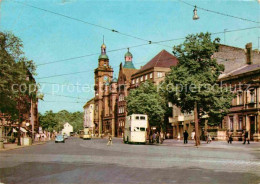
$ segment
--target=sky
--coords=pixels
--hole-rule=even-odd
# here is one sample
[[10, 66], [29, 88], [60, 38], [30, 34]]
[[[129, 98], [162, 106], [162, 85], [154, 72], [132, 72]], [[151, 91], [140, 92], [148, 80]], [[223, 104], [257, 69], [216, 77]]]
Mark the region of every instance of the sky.
[[[124, 55], [129, 47], [132, 54], [135, 67], [139, 68], [164, 49], [171, 53], [173, 46], [182, 43], [183, 39], [165, 42], [159, 44], [148, 44], [146, 40], [157, 41], [183, 38], [190, 34], [204, 32], [217, 33], [226, 30], [225, 39], [223, 33], [211, 35], [213, 38], [217, 37], [221, 38], [221, 43], [233, 46], [244, 48], [246, 43], [253, 42], [253, 48], [258, 48], [258, 39], [260, 42], [260, 29], [256, 28], [232, 32], [227, 31], [255, 27], [260, 27], [260, 4], [255, 0], [184, 0], [184, 1], [202, 8], [255, 21], [252, 22], [221, 15], [198, 9], [198, 15], [200, 19], [195, 21], [192, 19], [194, 7], [188, 5], [178, 0], [102, 0], [0, 0], [0, 31], [12, 32], [23, 41], [25, 56], [34, 61], [37, 66], [37, 73], [36, 80], [41, 86], [40, 90], [44, 95], [44, 101], [39, 101], [39, 112], [43, 113], [48, 110], [56, 112], [64, 109], [71, 112], [82, 111], [84, 103], [94, 97], [94, 70], [98, 65], [98, 58], [103, 40], [103, 36], [108, 50], [118, 50], [108, 53], [110, 65], [114, 68], [114, 77], [118, 77], [119, 64], [124, 61]], [[123, 35], [110, 31], [113, 29], [133, 37]], [[64, 60], [65, 61], [42, 65], [40, 64]], [[29, 6], [34, 6], [48, 11], [39, 10]], [[25, 2], [29, 7], [16, 2]], [[52, 77], [54, 75], [67, 74], [71, 74]], [[143, 44], [147, 45], [136, 47], [132, 47]], [[55, 15], [47, 11], [55, 12]], [[73, 17], [73, 20], [66, 17]]]

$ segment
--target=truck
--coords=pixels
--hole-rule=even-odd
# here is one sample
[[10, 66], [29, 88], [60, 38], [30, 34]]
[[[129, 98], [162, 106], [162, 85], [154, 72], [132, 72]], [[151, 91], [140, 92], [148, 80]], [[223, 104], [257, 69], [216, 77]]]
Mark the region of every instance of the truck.
[[124, 135], [123, 140], [124, 138], [124, 143], [140, 143], [145, 144], [147, 139], [147, 134], [148, 120], [148, 116], [143, 114], [133, 114], [126, 117], [125, 129], [124, 130]]

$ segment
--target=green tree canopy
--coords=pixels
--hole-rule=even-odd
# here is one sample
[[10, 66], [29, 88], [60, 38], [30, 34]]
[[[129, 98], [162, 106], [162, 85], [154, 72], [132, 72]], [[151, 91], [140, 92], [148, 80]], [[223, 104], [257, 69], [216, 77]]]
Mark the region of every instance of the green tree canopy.
[[72, 113], [65, 110], [58, 111], [60, 112], [55, 113], [52, 111], [46, 111], [42, 116], [40, 113], [39, 117], [39, 121], [42, 128], [51, 132], [54, 130], [56, 131], [60, 131], [63, 129], [63, 125], [67, 122], [71, 124], [73, 126], [74, 132], [76, 132], [81, 129], [83, 128], [83, 112], [78, 112], [80, 111], [74, 112]]
[[216, 59], [211, 56], [218, 50], [219, 43], [219, 39], [211, 40], [211, 35], [208, 33], [201, 33], [199, 34], [187, 36], [183, 44], [174, 47], [173, 52], [179, 61], [178, 65], [172, 68], [170, 72], [166, 77], [165, 82], [162, 86], [163, 91], [169, 101], [181, 108], [182, 112], [192, 112], [196, 107], [197, 114], [195, 115], [198, 120], [204, 115], [209, 115], [211, 124], [216, 124], [220, 123], [223, 117], [228, 111], [231, 106], [231, 101], [234, 96], [229, 90], [223, 87], [218, 84], [218, 77], [224, 70], [224, 66], [217, 63]]
[[145, 81], [147, 82], [142, 83], [138, 88], [131, 90], [129, 95], [128, 95], [126, 99], [127, 101], [127, 111], [129, 115], [134, 114], [144, 114], [148, 115], [149, 121], [150, 126], [157, 126], [162, 127], [163, 121], [164, 123], [164, 119], [166, 104], [164, 99], [157, 91], [157, 89], [155, 85], [150, 81]]
[[11, 33], [6, 33], [0, 32], [0, 69], [1, 67], [0, 76], [1, 79], [0, 84], [0, 112], [9, 114], [12, 118], [12, 120], [16, 120], [18, 116], [18, 101], [22, 111], [29, 111], [30, 99], [28, 102], [28, 96], [35, 97], [37, 92], [29, 94], [29, 90], [33, 83], [36, 86], [33, 76], [35, 73], [35, 66], [33, 62], [29, 60], [24, 56], [24, 52], [22, 50], [23, 46], [22, 41]]

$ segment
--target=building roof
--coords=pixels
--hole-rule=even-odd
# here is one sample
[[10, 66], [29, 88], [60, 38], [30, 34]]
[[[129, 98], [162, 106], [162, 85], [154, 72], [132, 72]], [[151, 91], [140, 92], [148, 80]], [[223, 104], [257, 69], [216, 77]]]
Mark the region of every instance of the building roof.
[[223, 74], [219, 76], [219, 78], [220, 80], [232, 77], [238, 76], [242, 74], [246, 74], [250, 72], [260, 71], [260, 64], [253, 64], [251, 65], [245, 65], [239, 68], [228, 73]]
[[135, 73], [140, 73], [146, 70], [156, 67], [170, 68], [172, 66], [176, 66], [178, 63], [178, 61], [176, 57], [165, 50], [163, 50], [159, 53], [153, 58], [137, 72]]
[[133, 57], [132, 53], [128, 50], [128, 51], [125, 55], [125, 57]]
[[105, 54], [101, 54], [99, 57], [99, 59], [109, 59], [107, 55]]
[[82, 107], [84, 108], [89, 105], [92, 104], [94, 104], [94, 96], [93, 98], [86, 102], [86, 104]]
[[127, 68], [122, 68], [122, 71], [126, 78], [127, 83], [128, 82], [131, 82], [131, 76], [137, 72], [138, 70], [139, 69]]
[[126, 61], [123, 67], [124, 68], [135, 69], [135, 68], [132, 61]]

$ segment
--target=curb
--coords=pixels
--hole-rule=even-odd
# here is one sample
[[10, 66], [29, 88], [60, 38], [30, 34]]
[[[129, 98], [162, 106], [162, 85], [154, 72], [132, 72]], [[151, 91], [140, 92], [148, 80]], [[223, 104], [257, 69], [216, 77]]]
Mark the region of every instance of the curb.
[[28, 147], [40, 145], [46, 144], [48, 141], [44, 142], [42, 142], [30, 145], [31, 146], [18, 146], [13, 148], [9, 148], [5, 149], [4, 147], [4, 149], [0, 149], [0, 152], [3, 152], [11, 150], [23, 148]]

